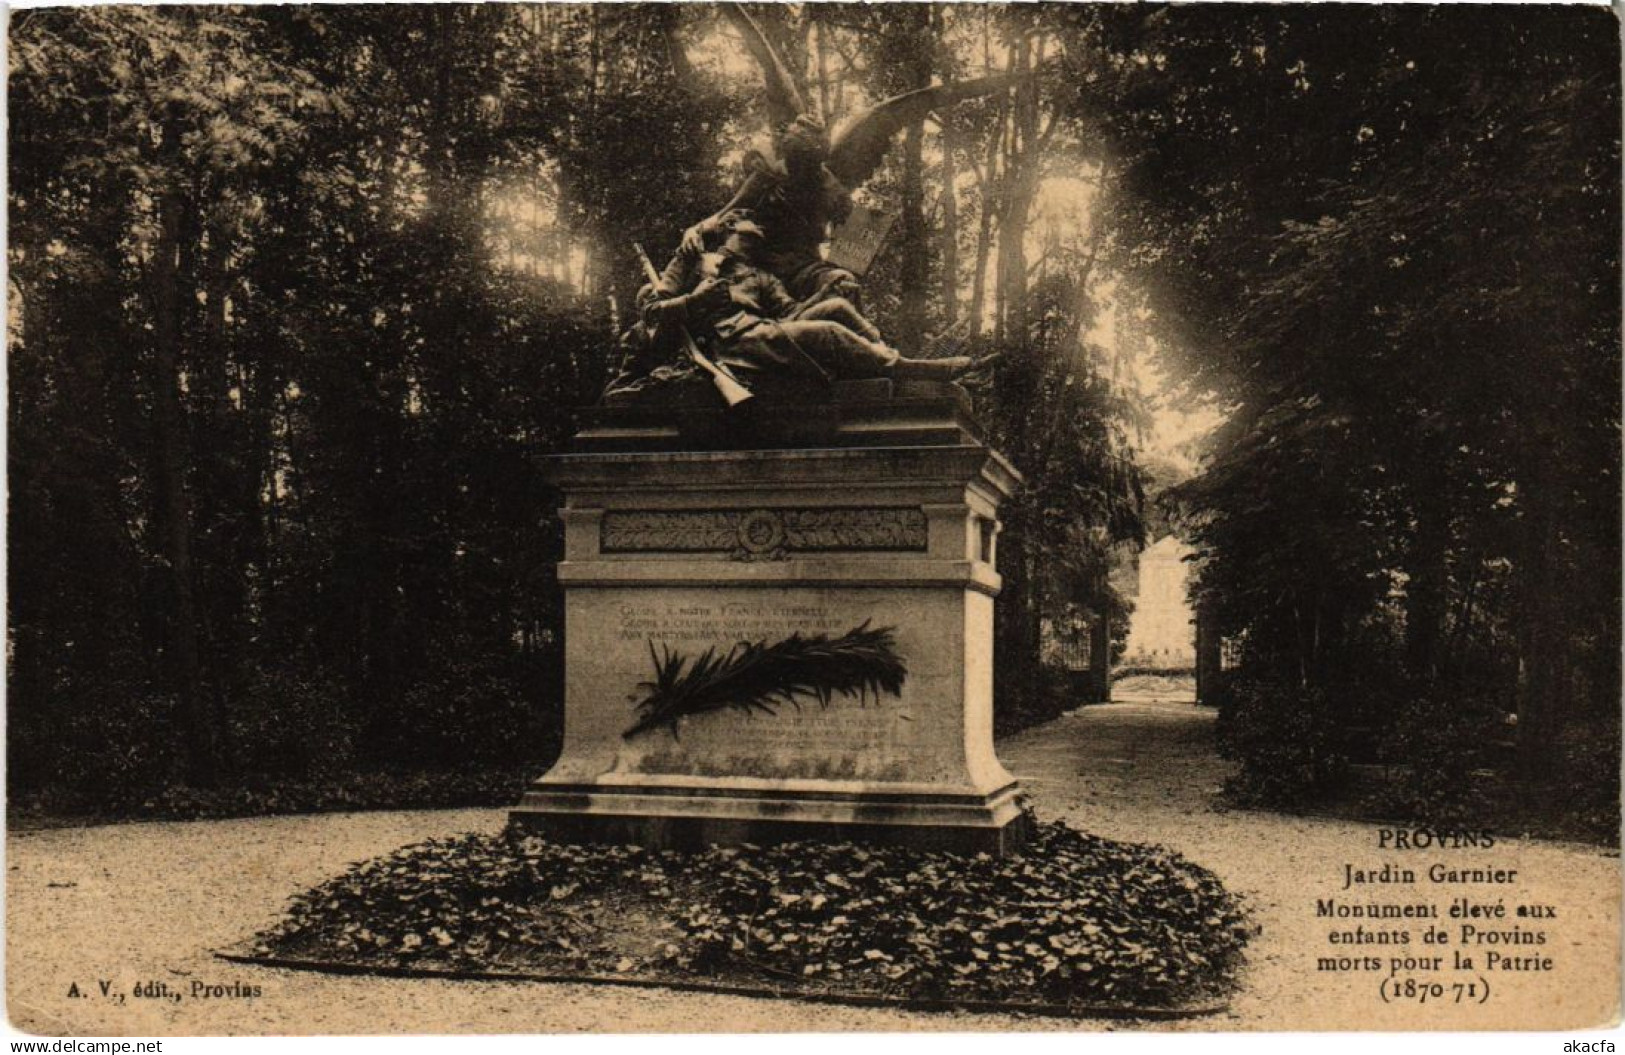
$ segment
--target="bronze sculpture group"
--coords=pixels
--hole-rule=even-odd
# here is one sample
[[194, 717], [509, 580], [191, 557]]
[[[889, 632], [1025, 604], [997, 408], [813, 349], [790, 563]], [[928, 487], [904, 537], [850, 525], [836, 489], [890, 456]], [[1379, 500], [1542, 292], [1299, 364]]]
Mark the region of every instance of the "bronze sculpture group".
[[605, 396], [636, 396], [702, 368], [732, 404], [748, 397], [751, 387], [764, 383], [791, 390], [842, 379], [953, 380], [976, 365], [968, 357], [912, 358], [892, 347], [860, 309], [858, 277], [824, 257], [831, 229], [852, 211], [852, 190], [875, 173], [894, 134], [932, 110], [1007, 86], [1011, 78], [999, 77], [919, 89], [887, 101], [856, 117], [831, 139], [809, 108], [760, 28], [743, 8], [731, 4], [727, 12], [767, 75], [769, 107], [781, 122], [771, 151], [750, 154], [741, 186], [723, 208], [688, 229], [668, 264], [638, 291], [638, 319], [622, 337], [622, 363]]

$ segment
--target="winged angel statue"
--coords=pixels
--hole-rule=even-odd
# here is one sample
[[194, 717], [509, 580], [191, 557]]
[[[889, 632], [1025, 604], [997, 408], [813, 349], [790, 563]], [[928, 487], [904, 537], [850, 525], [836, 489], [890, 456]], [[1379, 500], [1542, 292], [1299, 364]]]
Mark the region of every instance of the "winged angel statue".
[[857, 277], [822, 258], [831, 225], [843, 222], [852, 211], [852, 193], [875, 174], [896, 134], [934, 112], [1011, 86], [1014, 75], [997, 75], [953, 84], [924, 87], [893, 97], [844, 121], [831, 137], [798, 89], [796, 81], [754, 18], [739, 4], [730, 4], [724, 9], [765, 75], [769, 115], [775, 131], [772, 156], [755, 151], [747, 159], [747, 177], [713, 223], [730, 210], [749, 210], [767, 232], [766, 265], [799, 300], [826, 291], [850, 296], [856, 293]]
[[[839, 378], [889, 377], [901, 380], [949, 380], [974, 366], [969, 358], [911, 359], [889, 346], [860, 309], [858, 276], [825, 257], [832, 226], [844, 222], [853, 211], [853, 191], [875, 174], [896, 133], [936, 110], [1008, 87], [1017, 79], [1009, 74], [917, 89], [889, 99], [847, 120], [832, 137], [809, 108], [792, 75], [756, 21], [740, 4], [729, 4], [724, 10], [765, 75], [768, 107], [775, 131], [770, 149], [748, 154], [744, 182], [720, 210], [686, 230], [675, 255], [660, 273], [645, 259], [647, 283], [638, 293], [639, 321], [626, 336], [621, 369], [605, 393], [608, 401], [644, 395], [676, 375], [708, 374], [730, 405], [750, 399], [750, 385], [758, 380], [829, 381]], [[674, 351], [688, 362], [673, 368]]]

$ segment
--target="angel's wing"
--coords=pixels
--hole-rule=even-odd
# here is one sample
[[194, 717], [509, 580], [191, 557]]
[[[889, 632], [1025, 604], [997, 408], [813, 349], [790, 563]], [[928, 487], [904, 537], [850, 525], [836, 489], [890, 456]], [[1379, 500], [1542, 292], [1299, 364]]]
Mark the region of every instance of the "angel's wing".
[[1027, 74], [1000, 74], [973, 80], [918, 89], [891, 98], [860, 114], [846, 123], [833, 138], [826, 166], [847, 187], [856, 188], [869, 178], [879, 166], [894, 135], [907, 126], [921, 120], [930, 112], [948, 107], [964, 100], [1000, 91], [1019, 82]]
[[758, 23], [740, 3], [730, 3], [724, 6], [723, 11], [742, 37], [746, 47], [763, 71], [766, 84], [767, 102], [773, 127], [777, 128], [788, 124], [798, 116], [811, 112], [794, 79]]

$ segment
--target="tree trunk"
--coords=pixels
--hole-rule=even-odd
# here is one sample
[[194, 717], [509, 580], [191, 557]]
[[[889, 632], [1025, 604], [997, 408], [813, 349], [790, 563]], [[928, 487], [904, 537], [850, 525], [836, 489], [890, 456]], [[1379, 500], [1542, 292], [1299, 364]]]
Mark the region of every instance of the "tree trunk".
[[1407, 671], [1415, 677], [1431, 681], [1436, 675], [1447, 607], [1448, 583], [1448, 557], [1450, 542], [1449, 514], [1442, 491], [1445, 483], [1436, 473], [1421, 476], [1424, 486], [1415, 496], [1413, 513], [1416, 525], [1407, 561], [1405, 648]]
[[[982, 165], [977, 171], [980, 194], [978, 228], [972, 276], [972, 289], [970, 305], [971, 333], [973, 339], [979, 337], [983, 330], [986, 303], [988, 272], [992, 254], [994, 222], [997, 209], [999, 183], [997, 169], [1007, 121], [1008, 93], [1002, 93], [1000, 101], [1000, 114], [995, 126], [996, 131], [989, 139]], [[991, 10], [983, 7], [983, 63], [991, 68], [992, 56]]]
[[958, 240], [957, 173], [954, 157], [956, 145], [949, 123], [942, 125], [941, 142], [943, 157], [941, 169], [941, 192], [943, 225], [940, 238], [939, 261], [943, 320], [946, 326], [953, 326], [958, 320], [959, 273]]
[[[908, 127], [905, 134], [901, 177], [900, 276], [900, 304], [897, 319], [897, 341], [906, 349], [917, 350], [922, 346], [926, 326], [929, 273], [929, 236], [924, 212], [923, 155], [923, 120]], [[924, 5], [908, 5], [893, 10], [907, 13], [907, 17], [893, 21], [892, 26], [903, 35], [899, 43], [905, 50], [903, 69], [904, 90], [912, 90], [930, 85], [932, 68], [931, 37], [928, 31], [929, 8]]]
[[821, 7], [815, 4], [808, 12], [816, 31], [815, 49], [818, 96], [821, 120], [827, 125], [834, 119], [829, 87], [828, 58], [828, 24], [820, 18]]
[[1030, 707], [1039, 687], [1038, 667], [1039, 643], [1032, 635], [1030, 615], [1034, 608], [1031, 602], [1032, 583], [1027, 574], [1032, 563], [1027, 557], [1028, 541], [1020, 514], [1012, 509], [1006, 518], [999, 542], [999, 568], [1004, 577], [1004, 587], [997, 600], [995, 623], [995, 652], [1000, 664], [995, 681], [995, 713], [1020, 711]]
[[1560, 720], [1563, 682], [1560, 599], [1551, 582], [1561, 533], [1552, 495], [1555, 474], [1542, 458], [1533, 458], [1526, 478], [1519, 480], [1520, 498], [1527, 503], [1527, 521], [1518, 568], [1520, 604], [1520, 675], [1518, 681], [1517, 767], [1524, 779], [1532, 783], [1549, 782]]
[[[1010, 113], [1010, 132], [1006, 146], [1006, 160], [999, 213], [997, 302], [1000, 310], [995, 331], [999, 337], [1021, 341], [1026, 338], [1028, 321], [1027, 272], [1025, 250], [1026, 222], [1037, 187], [1038, 163], [1037, 108], [1034, 85], [1025, 83], [1017, 91], [1017, 99]], [[1030, 66], [1030, 42], [1024, 37], [1010, 47], [1011, 70], [1024, 73]]]
[[1090, 625], [1090, 674], [1095, 702], [1110, 702], [1112, 690], [1111, 668], [1112, 626], [1110, 617], [1103, 612]]
[[899, 286], [900, 302], [897, 320], [897, 341], [904, 348], [916, 353], [922, 346], [926, 322], [926, 302], [929, 277], [928, 240], [923, 207], [923, 190], [922, 127], [916, 123], [907, 129], [904, 140], [904, 156], [902, 174], [902, 210], [899, 241], [900, 265]]
[[[181, 294], [178, 261], [185, 200], [179, 188], [171, 185], [158, 197], [159, 229], [150, 278], [154, 326], [155, 375], [153, 389], [158, 465], [157, 477], [164, 557], [167, 565], [170, 600], [170, 671], [186, 722], [187, 781], [195, 786], [211, 786], [217, 778], [217, 736], [211, 707], [203, 694], [193, 559], [192, 510], [187, 484], [186, 423], [180, 388]], [[172, 126], [165, 131], [166, 145], [175, 133]]]
[[989, 151], [988, 177], [983, 180], [974, 260], [972, 271], [972, 289], [969, 309], [972, 338], [979, 337], [983, 328], [986, 305], [987, 279], [993, 241], [992, 237], [994, 204], [991, 170], [996, 146]]
[[690, 93], [695, 91], [697, 82], [695, 73], [681, 39], [681, 26], [682, 8], [678, 5], [660, 5], [653, 9], [661, 22], [661, 29], [668, 58], [677, 86]]
[[778, 54], [799, 91], [805, 96], [807, 54], [805, 21], [792, 18], [790, 5], [781, 3], [755, 4], [750, 11], [764, 35]]
[[[956, 148], [957, 144], [950, 114], [940, 114], [940, 144], [942, 155], [940, 193], [942, 205], [942, 228], [939, 246], [940, 286], [944, 326], [952, 327], [958, 319], [958, 220]], [[945, 39], [944, 13], [940, 5], [931, 6], [932, 38], [938, 41]], [[944, 83], [951, 83], [951, 78], [945, 76]]]
[[204, 534], [200, 536], [200, 561], [205, 571], [199, 584], [199, 622], [209, 669], [215, 673], [211, 696], [220, 760], [229, 765], [235, 751], [227, 709], [228, 684], [240, 694], [251, 665], [245, 662], [248, 623], [247, 600], [248, 567], [262, 509], [253, 473], [246, 471], [241, 387], [235, 402], [230, 391], [239, 380], [233, 376], [232, 357], [228, 342], [225, 303], [232, 282], [229, 267], [229, 219], [219, 214], [207, 227], [207, 243], [201, 255], [200, 283], [204, 293], [201, 353], [192, 373], [206, 389], [205, 426], [211, 435], [202, 485], [207, 498], [196, 512]]

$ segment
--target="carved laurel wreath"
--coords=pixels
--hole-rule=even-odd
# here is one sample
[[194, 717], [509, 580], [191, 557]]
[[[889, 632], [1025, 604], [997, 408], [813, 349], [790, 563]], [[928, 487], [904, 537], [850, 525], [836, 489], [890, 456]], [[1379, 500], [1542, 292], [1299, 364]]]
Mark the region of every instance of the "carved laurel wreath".
[[692, 553], [717, 552], [740, 561], [782, 560], [796, 552], [881, 551], [924, 551], [927, 546], [927, 523], [923, 511], [916, 507], [831, 509], [765, 508], [746, 510], [622, 510], [608, 512], [601, 523], [600, 546], [607, 553], [668, 552]]

